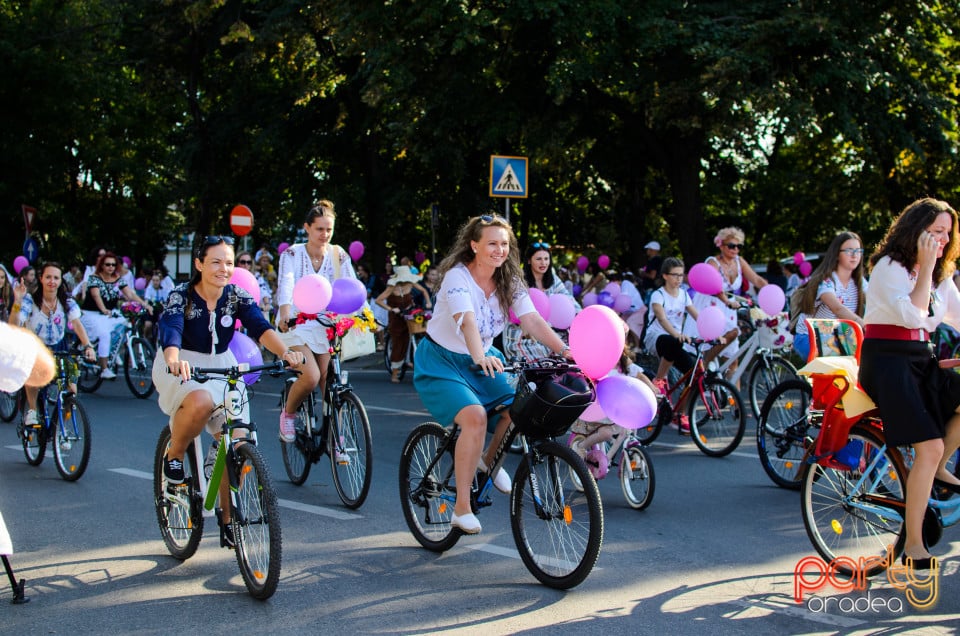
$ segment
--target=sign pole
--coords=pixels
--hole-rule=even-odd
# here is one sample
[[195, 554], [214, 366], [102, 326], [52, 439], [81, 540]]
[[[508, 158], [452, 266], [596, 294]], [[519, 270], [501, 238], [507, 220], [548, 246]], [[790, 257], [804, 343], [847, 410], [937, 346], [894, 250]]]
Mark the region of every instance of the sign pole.
[[505, 219], [509, 224], [510, 222], [510, 203], [511, 199], [509, 198], [505, 198], [504, 203], [505, 201]]

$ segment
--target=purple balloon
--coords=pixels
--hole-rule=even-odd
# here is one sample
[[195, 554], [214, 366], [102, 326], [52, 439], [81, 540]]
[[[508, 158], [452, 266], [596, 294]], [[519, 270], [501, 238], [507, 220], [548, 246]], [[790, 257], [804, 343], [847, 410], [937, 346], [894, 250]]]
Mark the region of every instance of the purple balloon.
[[582, 303], [584, 307], [585, 307], [597, 304], [598, 297], [596, 293], [592, 292], [588, 292], [582, 296]]
[[577, 269], [581, 273], [585, 272], [589, 264], [589, 259], [585, 256], [580, 256], [576, 262]]
[[637, 429], [648, 425], [653, 419], [657, 411], [657, 404], [655, 396], [649, 387], [636, 378], [620, 375], [610, 375], [599, 380], [597, 384], [597, 399], [604, 413], [615, 423], [630, 429]]
[[30, 264], [28, 260], [25, 256], [21, 255], [15, 258], [13, 262], [14, 273], [18, 274], [25, 268]]
[[599, 304], [609, 308], [613, 308], [615, 298], [609, 293], [605, 291], [601, 291], [597, 296], [597, 304]]
[[[252, 366], [257, 366], [263, 364], [262, 354], [257, 343], [244, 333], [235, 331], [232, 335], [228, 348], [232, 352], [239, 363], [248, 363]], [[257, 381], [260, 377], [260, 371], [245, 374], [242, 379], [247, 385], [251, 385]]]
[[353, 241], [349, 246], [349, 253], [353, 261], [359, 261], [364, 253], [365, 249], [363, 243], [359, 241]]
[[366, 287], [359, 280], [351, 278], [340, 278], [335, 280], [332, 286], [332, 297], [327, 306], [327, 310], [335, 313], [344, 314], [350, 314], [360, 309], [363, 305], [366, 299]]
[[599, 256], [597, 263], [600, 268], [605, 270], [610, 264], [610, 257], [605, 254]]
[[629, 311], [633, 304], [632, 298], [627, 294], [619, 294], [614, 300], [613, 309], [619, 313]]
[[572, 298], [564, 294], [560, 293], [549, 296], [550, 312], [550, 323], [554, 328], [563, 330], [569, 329], [576, 314], [576, 307]]
[[278, 254], [278, 255], [283, 253], [289, 246], [290, 245], [286, 242], [282, 242], [277, 246]]
[[581, 295], [582, 289], [582, 285], [576, 284], [575, 283], [572, 287], [571, 292], [573, 296], [577, 297]]
[[140, 277], [135, 279], [134, 286], [136, 290], [141, 291], [146, 288], [147, 282], [144, 278]]

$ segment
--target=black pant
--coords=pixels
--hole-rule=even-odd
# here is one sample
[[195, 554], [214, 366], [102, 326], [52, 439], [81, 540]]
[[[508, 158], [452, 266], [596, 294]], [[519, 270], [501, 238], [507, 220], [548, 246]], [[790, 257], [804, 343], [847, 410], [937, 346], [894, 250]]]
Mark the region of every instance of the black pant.
[[657, 338], [655, 345], [658, 355], [663, 358], [671, 362], [681, 373], [685, 373], [693, 367], [694, 359], [688, 352], [683, 349], [683, 345], [679, 339], [667, 334], [663, 334]]

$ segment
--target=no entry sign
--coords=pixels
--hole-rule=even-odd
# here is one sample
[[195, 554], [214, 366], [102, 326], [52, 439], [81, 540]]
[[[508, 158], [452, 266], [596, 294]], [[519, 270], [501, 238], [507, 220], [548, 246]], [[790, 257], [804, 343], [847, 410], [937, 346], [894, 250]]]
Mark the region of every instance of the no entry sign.
[[237, 205], [232, 210], [230, 214], [230, 225], [232, 232], [238, 236], [244, 236], [250, 233], [253, 227], [253, 215], [250, 209], [244, 205]]

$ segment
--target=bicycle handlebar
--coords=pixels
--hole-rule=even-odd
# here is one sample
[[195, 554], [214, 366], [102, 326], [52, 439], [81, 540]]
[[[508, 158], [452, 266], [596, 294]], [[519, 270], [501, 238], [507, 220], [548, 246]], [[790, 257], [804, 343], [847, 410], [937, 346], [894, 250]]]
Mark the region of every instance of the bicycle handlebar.
[[242, 376], [247, 374], [261, 371], [282, 370], [288, 366], [287, 362], [283, 360], [279, 360], [269, 364], [251, 366], [247, 363], [240, 363], [236, 366], [224, 368], [209, 368], [191, 367], [191, 379], [198, 382], [203, 383], [213, 378], [210, 376], [223, 376], [234, 379], [238, 379]]

